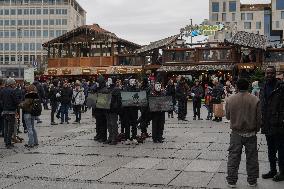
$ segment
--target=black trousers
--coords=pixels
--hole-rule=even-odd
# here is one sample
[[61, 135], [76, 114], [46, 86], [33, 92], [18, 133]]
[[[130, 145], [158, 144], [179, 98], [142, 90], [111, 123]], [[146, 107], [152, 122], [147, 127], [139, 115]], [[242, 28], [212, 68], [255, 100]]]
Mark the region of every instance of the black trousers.
[[81, 121], [81, 105], [73, 105], [73, 109], [75, 114], [76, 120], [75, 121], [77, 122]]
[[164, 124], [164, 120], [165, 112], [152, 112], [153, 116], [152, 114], [152, 138], [154, 141], [157, 140], [161, 140], [163, 138]]
[[284, 174], [284, 135], [266, 135], [267, 144], [268, 148], [268, 157], [270, 165], [270, 170], [274, 172], [277, 172], [276, 164], [277, 160], [277, 156], [276, 155], [278, 151], [278, 160], [279, 170], [281, 174]]
[[256, 136], [248, 137], [243, 137], [237, 134], [233, 133], [232, 133], [230, 137], [230, 145], [228, 150], [229, 152], [227, 167], [227, 171], [228, 175], [226, 179], [227, 179], [228, 183], [233, 184], [237, 183], [238, 177], [238, 171], [241, 159], [242, 152], [243, 146], [245, 146], [246, 160], [246, 168], [248, 177], [247, 180], [250, 183], [255, 183], [259, 177], [259, 166], [258, 159], [257, 142], [257, 138]]
[[117, 140], [118, 132], [118, 125], [117, 123], [118, 119], [118, 115], [117, 113], [109, 112], [107, 113], [106, 114], [107, 124], [107, 128], [109, 135], [108, 140], [114, 142], [118, 141]]
[[107, 120], [105, 114], [101, 112], [96, 112], [96, 109], [94, 113], [96, 120], [96, 134], [97, 138], [105, 141], [106, 139], [107, 141]]
[[187, 114], [187, 100], [179, 100], [178, 103], [178, 118], [181, 119], [185, 119]]
[[58, 106], [57, 102], [52, 102], [50, 103], [51, 107], [51, 123], [55, 122], [54, 117], [55, 114]]
[[139, 122], [140, 122], [141, 133], [145, 133], [143, 134], [147, 133], [147, 129], [149, 124], [150, 124], [151, 118], [151, 114], [148, 110], [144, 109], [141, 112], [141, 116], [138, 121]]
[[4, 138], [4, 120], [2, 115], [1, 114], [3, 113], [0, 112], [0, 136], [1, 134]]
[[193, 102], [193, 109], [195, 119], [196, 117], [200, 118], [200, 113], [201, 103], [201, 99], [194, 99]]
[[4, 121], [4, 141], [6, 146], [10, 146], [12, 143], [11, 144], [12, 135], [14, 131], [15, 121], [15, 114], [5, 114], [3, 115]]

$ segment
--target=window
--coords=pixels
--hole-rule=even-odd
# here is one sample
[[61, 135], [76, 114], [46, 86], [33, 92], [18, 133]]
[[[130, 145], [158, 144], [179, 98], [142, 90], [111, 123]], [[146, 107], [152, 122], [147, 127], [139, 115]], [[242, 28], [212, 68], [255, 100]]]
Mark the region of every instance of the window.
[[281, 19], [284, 19], [284, 11], [281, 11]]
[[9, 43], [5, 43], [4, 46], [4, 50], [9, 51], [10, 47], [10, 44]]
[[9, 9], [5, 9], [4, 12], [5, 15], [9, 15], [10, 10]]
[[61, 36], [61, 30], [56, 30], [56, 37], [57, 37]]
[[48, 20], [46, 19], [43, 20], [43, 25], [48, 25]]
[[30, 9], [30, 15], [35, 15], [36, 14], [36, 10], [34, 9]]
[[0, 15], [3, 15], [4, 13], [3, 9], [0, 9]]
[[55, 13], [54, 9], [50, 9], [49, 12], [50, 14], [54, 14]]
[[62, 30], [62, 34], [68, 33], [67, 32], [67, 30]]
[[44, 30], [43, 33], [43, 37], [47, 38], [48, 36], [48, 30]]
[[4, 23], [5, 26], [9, 26], [10, 22], [9, 20], [5, 20]]
[[232, 13], [232, 21], [235, 21], [236, 17], [236, 14], [234, 13]]
[[222, 21], [226, 21], [226, 13], [222, 13]]
[[35, 30], [30, 30], [30, 37], [35, 37]]
[[16, 30], [11, 30], [10, 36], [12, 37], [16, 37]]
[[218, 13], [213, 13], [212, 16], [212, 21], [218, 21]]
[[245, 13], [241, 13], [241, 20], [245, 20]]
[[16, 24], [16, 20], [11, 20], [10, 22], [11, 26], [15, 26]]
[[29, 37], [29, 30], [24, 30], [24, 37]]
[[24, 9], [24, 15], [29, 15], [29, 9]]
[[49, 25], [54, 25], [55, 24], [53, 19], [50, 19], [49, 21]]
[[256, 22], [256, 29], [261, 29], [261, 22]]
[[24, 51], [29, 51], [29, 43], [24, 43]]
[[11, 9], [11, 15], [16, 15], [16, 9]]
[[275, 25], [276, 23], [276, 28], [280, 28], [280, 23], [281, 22], [277, 21], [276, 21]]
[[244, 29], [251, 29], [251, 22], [244, 22]]
[[62, 25], [67, 25], [67, 19], [62, 19]]
[[18, 15], [22, 15], [22, 11], [23, 13], [22, 9], [18, 9], [17, 12]]
[[39, 37], [41, 37], [41, 30], [37, 30], [36, 32], [36, 36]]
[[21, 26], [22, 24], [23, 26], [23, 21], [22, 20], [18, 20], [18, 23], [17, 24]]
[[67, 15], [67, 9], [62, 9], [62, 13], [63, 15]]
[[282, 0], [276, 0], [276, 9], [279, 10], [284, 10], [284, 1]]
[[55, 31], [51, 30], [49, 32], [49, 37], [53, 38], [54, 36], [54, 32]]
[[236, 1], [230, 1], [229, 4], [229, 11], [232, 12], [236, 12]]
[[226, 2], [223, 2], [223, 12], [226, 12]]
[[27, 26], [29, 25], [29, 20], [24, 20], [24, 25]]
[[10, 35], [9, 30], [5, 30], [4, 32], [4, 36], [5, 38], [9, 38]]
[[12, 51], [16, 51], [16, 44], [15, 43], [11, 43], [10, 46], [10, 50]]
[[56, 19], [56, 25], [61, 25], [61, 19]]
[[22, 43], [18, 43], [17, 46], [17, 50], [20, 51], [22, 50]]
[[253, 20], [253, 13], [247, 13], [247, 20]]
[[[14, 62], [16, 61], [16, 58], [15, 55], [11, 55], [11, 61]], [[16, 46], [15, 46], [16, 47]], [[12, 48], [12, 47], [11, 48]], [[11, 49], [12, 50], [12, 49]]]
[[36, 50], [41, 50], [42, 48], [42, 44], [40, 43], [36, 43]]
[[36, 20], [36, 25], [41, 25], [41, 20]]
[[3, 20], [0, 20], [0, 26], [3, 26], [4, 22]]
[[[0, 43], [0, 50], [3, 51], [4, 50], [3, 45], [3, 43]], [[1, 61], [3, 61], [2, 58], [1, 56]]]
[[41, 11], [42, 13], [41, 9], [36, 9], [36, 13], [37, 15], [41, 15]]
[[35, 43], [30, 43], [30, 50], [33, 51], [35, 50]]
[[212, 2], [212, 12], [219, 12], [219, 2]]
[[47, 10], [49, 9], [43, 9], [43, 14], [46, 15], [47, 15], [49, 11]]
[[29, 55], [24, 55], [24, 62], [29, 62]]
[[36, 22], [35, 20], [30, 20], [30, 25], [33, 26], [37, 23]]
[[56, 13], [57, 15], [61, 15], [62, 13], [62, 9], [56, 9]]

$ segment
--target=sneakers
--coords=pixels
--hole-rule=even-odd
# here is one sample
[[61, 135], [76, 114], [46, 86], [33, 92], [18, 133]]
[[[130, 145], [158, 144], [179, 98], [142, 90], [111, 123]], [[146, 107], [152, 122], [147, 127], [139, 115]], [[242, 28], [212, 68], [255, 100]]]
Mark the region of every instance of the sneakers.
[[130, 145], [132, 142], [128, 139], [123, 143], [126, 145]]
[[279, 173], [277, 174], [273, 177], [273, 181], [278, 182], [284, 181], [284, 174]]
[[227, 183], [227, 186], [230, 188], [236, 188], [236, 184], [234, 183]]
[[256, 181], [255, 183], [248, 183], [248, 186], [251, 187], [256, 187], [257, 185]]
[[263, 174], [262, 177], [263, 179], [267, 179], [274, 178], [275, 175], [277, 175], [277, 172], [273, 171], [269, 171], [267, 174]]
[[133, 139], [132, 144], [137, 145], [139, 144], [137, 140], [135, 139]]

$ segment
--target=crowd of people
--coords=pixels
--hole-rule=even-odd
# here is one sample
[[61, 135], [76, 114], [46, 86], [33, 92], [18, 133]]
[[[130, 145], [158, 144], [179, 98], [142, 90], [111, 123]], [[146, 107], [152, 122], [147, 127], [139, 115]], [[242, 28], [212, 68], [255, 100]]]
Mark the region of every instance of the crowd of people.
[[[255, 187], [259, 173], [257, 154], [257, 132], [261, 129], [266, 136], [268, 148], [268, 156], [270, 164], [270, 172], [261, 176], [265, 179], [271, 178], [275, 181], [284, 181], [284, 154], [283, 95], [273, 95], [283, 85], [275, 78], [276, 72], [275, 67], [269, 67], [266, 71], [266, 80], [262, 88], [256, 81], [251, 84], [246, 79], [241, 79], [233, 85], [229, 80], [223, 85], [219, 82], [218, 78], [214, 78], [210, 84], [205, 84], [198, 80], [194, 80], [194, 84], [190, 88], [185, 77], [170, 78], [167, 84], [163, 84], [160, 79], [153, 80], [146, 77], [140, 81], [133, 76], [122, 80], [117, 77], [107, 77], [99, 76], [92, 81], [78, 80], [72, 82], [68, 80], [56, 79], [40, 82], [17, 84], [14, 78], [0, 79], [0, 133], [4, 138], [5, 145], [9, 149], [14, 147], [12, 143], [22, 139], [16, 135], [20, 132], [19, 126], [21, 119], [25, 134], [28, 133], [28, 143], [24, 146], [31, 148], [39, 145], [34, 122], [41, 123], [40, 117], [42, 110], [42, 105], [45, 110], [50, 110], [50, 125], [58, 125], [56, 118], [60, 120], [60, 124], [71, 124], [70, 110], [76, 115], [73, 124], [81, 124], [81, 114], [91, 109], [92, 115], [96, 120], [95, 126], [96, 132], [95, 141], [110, 145], [114, 145], [122, 141], [127, 145], [141, 143], [150, 136], [147, 128], [152, 122], [152, 139], [154, 143], [163, 143], [164, 139], [163, 135], [166, 111], [169, 119], [174, 118], [174, 112], [178, 114], [178, 121], [186, 121], [188, 99], [192, 98], [193, 110], [193, 120], [203, 120], [200, 112], [203, 102], [208, 112], [206, 120], [221, 122], [224, 115], [230, 121], [232, 132], [230, 142], [228, 165], [228, 175], [227, 179], [229, 186], [235, 187], [238, 177], [238, 171], [243, 145], [246, 149], [248, 180], [249, 185]], [[121, 92], [140, 92], [145, 91], [148, 98], [170, 96], [172, 100], [171, 104], [173, 108], [167, 111], [162, 110], [150, 112], [149, 106], [122, 106]], [[101, 94], [110, 95], [109, 108], [104, 108], [93, 106], [87, 106], [87, 99], [94, 94]], [[224, 100], [226, 104], [226, 114], [222, 109]], [[279, 174], [276, 167], [277, 160], [279, 167]], [[247, 92], [252, 85], [251, 93]], [[138, 136], [138, 129], [142, 131]], [[278, 152], [278, 160], [276, 157]]]

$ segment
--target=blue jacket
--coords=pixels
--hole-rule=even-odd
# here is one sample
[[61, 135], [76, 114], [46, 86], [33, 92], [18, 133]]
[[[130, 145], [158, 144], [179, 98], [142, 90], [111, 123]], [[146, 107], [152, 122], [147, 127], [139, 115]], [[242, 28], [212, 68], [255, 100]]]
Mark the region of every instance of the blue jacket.
[[19, 95], [17, 95], [16, 90], [10, 87], [6, 87], [4, 88], [3, 88], [0, 94], [0, 99], [2, 99], [2, 102], [3, 114], [5, 114], [5, 112], [16, 112], [16, 110], [21, 101], [21, 99]]

